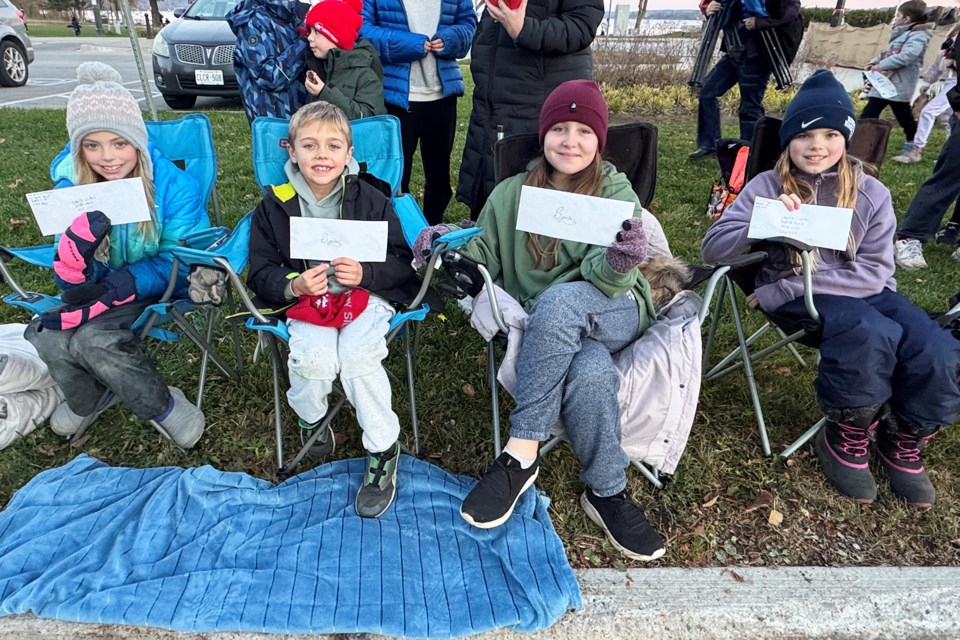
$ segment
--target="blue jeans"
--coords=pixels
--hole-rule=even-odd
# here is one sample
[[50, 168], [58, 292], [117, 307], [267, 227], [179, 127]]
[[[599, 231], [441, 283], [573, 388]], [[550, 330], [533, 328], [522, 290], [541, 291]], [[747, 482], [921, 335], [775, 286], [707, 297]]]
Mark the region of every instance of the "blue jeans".
[[636, 340], [639, 324], [639, 311], [632, 293], [611, 300], [591, 283], [580, 281], [553, 285], [539, 296], [530, 314], [517, 362], [516, 408], [511, 415], [510, 436], [529, 440], [546, 441], [549, 437], [551, 428], [561, 416], [571, 444], [582, 465], [581, 480], [600, 497], [617, 494], [626, 487], [625, 467], [630, 463], [621, 446], [620, 408], [617, 397], [619, 381], [612, 356]]
[[153, 362], [143, 351], [139, 337], [129, 329], [148, 304], [154, 301], [129, 303], [109, 310], [74, 329], [59, 331], [42, 328], [39, 318], [30, 323], [23, 336], [35, 347], [41, 359], [46, 363], [51, 376], [61, 388], [69, 408], [77, 415], [87, 416], [93, 413], [101, 396], [108, 388], [142, 420], [154, 419], [166, 410], [171, 396], [167, 386], [160, 376]]
[[740, 129], [740, 138], [749, 142], [752, 138], [756, 122], [764, 115], [763, 99], [770, 78], [771, 70], [769, 63], [764, 56], [756, 56], [735, 62], [729, 55], [723, 55], [707, 75], [699, 92], [697, 140], [697, 148], [714, 150], [721, 137], [721, 126], [720, 111], [718, 99], [735, 85], [739, 83], [740, 99], [738, 114]]
[[944, 214], [951, 203], [954, 203], [954, 219], [960, 219], [960, 121], [954, 116], [950, 118], [951, 132], [943, 146], [938, 157], [932, 174], [920, 187], [910, 204], [897, 237], [915, 239], [926, 242], [937, 232]]
[[[821, 405], [829, 409], [861, 408], [888, 402], [895, 415], [909, 428], [924, 430], [953, 424], [960, 410], [960, 389], [956, 380], [960, 372], [960, 343], [902, 295], [886, 289], [880, 293], [863, 299], [831, 295], [814, 295], [814, 302], [823, 322], [823, 339], [820, 349], [819, 373], [815, 386]], [[776, 310], [778, 314], [807, 317], [802, 299], [795, 299]]]

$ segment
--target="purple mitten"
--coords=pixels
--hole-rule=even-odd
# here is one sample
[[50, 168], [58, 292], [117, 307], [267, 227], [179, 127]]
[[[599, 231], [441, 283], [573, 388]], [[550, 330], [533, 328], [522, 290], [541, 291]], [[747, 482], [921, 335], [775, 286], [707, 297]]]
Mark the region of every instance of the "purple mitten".
[[93, 300], [78, 299], [79, 295], [71, 292], [65, 304], [44, 313], [40, 316], [42, 326], [47, 329], [56, 330], [73, 329], [112, 308], [134, 301], [136, 297], [136, 282], [134, 277], [128, 270], [117, 270], [109, 273], [97, 283], [82, 289], [93, 294], [103, 292]]
[[618, 273], [626, 273], [643, 262], [647, 258], [648, 246], [648, 240], [639, 218], [631, 218], [622, 223], [623, 230], [617, 233], [615, 241], [608, 247], [606, 255], [607, 261], [611, 268]]
[[101, 211], [97, 210], [83, 213], [76, 217], [71, 224], [60, 237], [54, 259], [54, 271], [64, 281], [73, 285], [85, 283], [92, 274], [94, 256], [99, 246], [110, 233], [111, 225], [109, 218]]
[[425, 265], [432, 251], [432, 244], [435, 239], [449, 232], [449, 228], [445, 225], [432, 225], [421, 230], [416, 239], [412, 248], [413, 260], [415, 268], [418, 269]]

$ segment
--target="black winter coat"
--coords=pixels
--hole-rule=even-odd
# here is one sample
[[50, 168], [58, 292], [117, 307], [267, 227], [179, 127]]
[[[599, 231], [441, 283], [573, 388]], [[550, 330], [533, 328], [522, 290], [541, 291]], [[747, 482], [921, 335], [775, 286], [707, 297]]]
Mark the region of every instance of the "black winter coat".
[[[400, 222], [389, 199], [381, 189], [390, 187], [370, 174], [345, 176], [340, 218], [353, 220], [388, 221], [387, 257], [385, 262], [364, 262], [362, 280], [359, 286], [395, 304], [407, 305], [412, 302], [419, 290], [421, 281], [411, 266], [412, 252], [405, 240]], [[284, 297], [289, 275], [307, 270], [305, 261], [290, 259], [290, 218], [301, 216], [299, 200], [292, 188], [272, 187], [255, 210], [250, 235], [249, 269], [247, 284], [261, 302], [279, 310], [292, 302]], [[432, 310], [440, 311], [443, 306], [442, 299], [431, 289], [425, 301]]]
[[537, 131], [540, 108], [550, 92], [561, 83], [573, 79], [590, 79], [592, 75], [592, 57], [590, 48], [604, 14], [603, 0], [528, 0], [524, 25], [516, 41], [511, 40], [506, 31], [485, 12], [478, 25], [471, 48], [471, 71], [474, 82], [472, 110], [460, 171], [456, 198], [470, 208], [475, 218], [494, 186], [492, 146], [497, 139], [497, 126], [502, 124], [504, 135]]

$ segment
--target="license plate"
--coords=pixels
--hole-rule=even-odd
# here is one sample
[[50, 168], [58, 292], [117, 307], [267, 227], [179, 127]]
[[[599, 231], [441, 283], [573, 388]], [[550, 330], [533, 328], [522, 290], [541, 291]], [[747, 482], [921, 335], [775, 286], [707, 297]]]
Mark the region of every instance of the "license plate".
[[195, 76], [196, 84], [201, 85], [224, 85], [223, 74], [222, 70], [195, 70]]

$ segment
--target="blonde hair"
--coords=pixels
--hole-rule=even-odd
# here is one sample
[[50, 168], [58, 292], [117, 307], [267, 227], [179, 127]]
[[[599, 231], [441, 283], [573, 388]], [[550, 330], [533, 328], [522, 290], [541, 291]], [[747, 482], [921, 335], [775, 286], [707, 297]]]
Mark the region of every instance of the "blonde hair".
[[[855, 208], [858, 197], [860, 177], [863, 170], [862, 162], [848, 155], [845, 148], [836, 166], [838, 175], [837, 198], [837, 208]], [[796, 169], [791, 159], [788, 145], [777, 160], [775, 169], [781, 181], [783, 194], [797, 194], [804, 203], [813, 203], [815, 195], [814, 189], [806, 182], [797, 178], [794, 173]], [[851, 227], [845, 252], [851, 261], [856, 261], [856, 246], [852, 225]], [[794, 271], [799, 275], [802, 271], [800, 255], [794, 251]], [[815, 249], [812, 253], [812, 267], [815, 272], [818, 267], [820, 249]]]
[[[595, 196], [600, 195], [603, 181], [603, 160], [598, 150], [591, 163], [581, 171], [570, 176], [565, 191], [578, 194]], [[535, 261], [536, 267], [546, 271], [553, 269], [558, 264], [558, 253], [561, 240], [552, 238], [546, 245], [542, 247], [539, 234], [528, 233], [527, 238], [527, 248]], [[531, 170], [524, 181], [525, 185], [542, 188], [550, 186], [557, 188], [552, 179], [556, 171], [541, 153], [536, 164]]]
[[344, 112], [337, 106], [325, 101], [316, 101], [308, 104], [300, 108], [291, 118], [288, 128], [288, 139], [290, 144], [294, 143], [299, 133], [304, 127], [313, 124], [329, 125], [338, 130], [344, 137], [349, 148], [353, 146], [352, 132], [349, 120]]
[[[142, 180], [148, 206], [151, 216], [151, 220], [138, 223], [135, 232], [145, 237], [152, 237], [156, 232], [156, 207], [154, 186], [143, 162], [141, 150], [137, 148], [137, 163], [128, 178], [138, 177]], [[91, 184], [107, 180], [96, 173], [84, 157], [82, 146], [85, 136], [80, 143], [81, 148], [74, 153], [74, 170], [76, 177], [76, 185]], [[105, 254], [109, 247], [109, 235], [101, 245], [101, 249]], [[127, 143], [136, 148], [129, 140], [123, 138]], [[99, 133], [95, 131], [89, 133]]]

